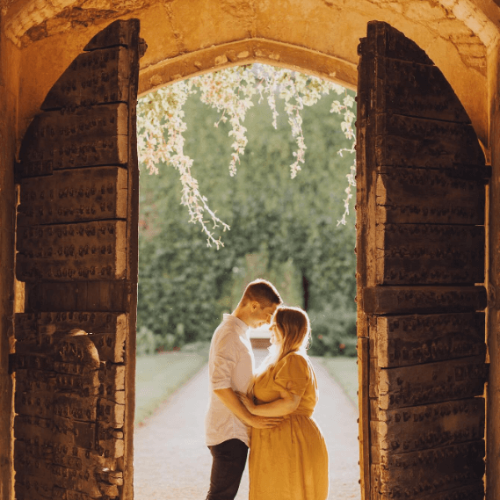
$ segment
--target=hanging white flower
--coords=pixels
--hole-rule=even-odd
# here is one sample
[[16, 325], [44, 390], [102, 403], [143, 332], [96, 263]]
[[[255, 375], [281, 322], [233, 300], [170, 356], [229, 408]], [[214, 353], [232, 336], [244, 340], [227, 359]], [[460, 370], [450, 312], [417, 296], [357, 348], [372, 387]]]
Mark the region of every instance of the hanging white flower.
[[[272, 113], [272, 126], [277, 129], [278, 112], [276, 105], [276, 96], [284, 101], [284, 108], [297, 148], [293, 155], [295, 160], [290, 166], [291, 178], [295, 177], [305, 163], [306, 144], [303, 137], [301, 112], [305, 106], [312, 106], [331, 92], [344, 96], [342, 104], [337, 100], [332, 102], [331, 113], [343, 114], [342, 130], [347, 138], [353, 141], [352, 148], [339, 150], [339, 154], [354, 153], [354, 130], [352, 125], [355, 117], [351, 109], [355, 101], [342, 86], [319, 78], [284, 69], [258, 64], [247, 66], [233, 67], [178, 82], [149, 94], [138, 101], [137, 115], [138, 119], [138, 144], [139, 160], [151, 174], [158, 173], [158, 164], [162, 162], [172, 166], [178, 170], [182, 186], [181, 203], [187, 207], [190, 217], [190, 222], [199, 223], [207, 238], [207, 246], [215, 244], [217, 248], [223, 246], [221, 239], [214, 236], [213, 230], [218, 227], [226, 231], [230, 227], [219, 219], [207, 204], [207, 199], [200, 193], [197, 180], [190, 174], [193, 160], [184, 153], [184, 133], [187, 129], [183, 108], [189, 95], [199, 91], [201, 101], [220, 112], [220, 119], [214, 125], [229, 122], [231, 129], [228, 134], [233, 140], [231, 146], [233, 150], [229, 162], [229, 174], [234, 176], [248, 142], [246, 134], [247, 130], [243, 125], [247, 112], [253, 105], [253, 98], [257, 95], [268, 103]], [[352, 197], [351, 186], [355, 186], [355, 163], [347, 176], [348, 182], [344, 203], [345, 211], [340, 223], [345, 224], [349, 209], [349, 202]], [[212, 228], [208, 229], [204, 214], [211, 216]]]

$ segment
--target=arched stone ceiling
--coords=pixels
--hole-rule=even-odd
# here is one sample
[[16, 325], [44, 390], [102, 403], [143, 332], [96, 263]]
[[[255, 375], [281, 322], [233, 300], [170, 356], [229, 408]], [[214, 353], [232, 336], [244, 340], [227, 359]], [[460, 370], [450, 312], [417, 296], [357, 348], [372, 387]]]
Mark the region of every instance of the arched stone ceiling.
[[[56, 34], [79, 25], [86, 26], [107, 19], [111, 19], [147, 8], [159, 2], [155, 0], [1, 0], [6, 35], [17, 45], [21, 46], [44, 37]], [[409, 20], [426, 25], [446, 36], [449, 30], [447, 21], [460, 20], [486, 47], [491, 46], [497, 41], [500, 29], [499, 0], [367, 0], [366, 2], [388, 10], [393, 10]], [[267, 1], [243, 0], [224, 0], [220, 3], [235, 15], [244, 15], [259, 10], [260, 4], [267, 4]], [[329, 0], [320, 1], [333, 8], [342, 8], [355, 11], [363, 7], [363, 1]], [[191, 3], [185, 0], [165, 0], [164, 4]], [[299, 4], [306, 9], [316, 2], [304, 0]]]
[[[496, 46], [499, 40], [500, 8], [491, 0], [190, 0], [5, 0], [2, 11], [5, 32], [9, 39], [22, 49], [23, 68], [21, 78], [23, 87], [31, 99], [26, 111], [21, 110], [21, 121], [33, 115], [30, 106], [39, 105], [50, 87], [92, 35], [115, 18], [137, 17], [141, 19], [141, 31], [150, 48], [141, 62], [140, 90], [144, 92], [175, 80], [220, 67], [257, 61], [299, 68], [352, 86], [356, 84], [357, 47], [359, 38], [365, 36], [367, 22], [375, 19], [388, 22], [419, 44], [442, 70], [466, 108], [481, 139], [486, 143], [488, 114], [486, 76], [488, 50]], [[47, 78], [34, 84], [30, 80], [36, 68], [46, 73]], [[47, 61], [51, 62], [50, 73], [47, 68]]]

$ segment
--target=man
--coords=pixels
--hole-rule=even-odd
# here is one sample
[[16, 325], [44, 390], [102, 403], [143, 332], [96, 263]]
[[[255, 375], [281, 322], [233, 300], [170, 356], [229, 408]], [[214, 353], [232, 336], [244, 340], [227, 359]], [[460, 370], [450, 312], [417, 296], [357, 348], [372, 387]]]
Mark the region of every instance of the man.
[[278, 425], [282, 419], [253, 416], [239, 400], [235, 392], [247, 393], [251, 385], [255, 363], [250, 341], [247, 334], [248, 328], [254, 328], [270, 323], [273, 313], [282, 301], [280, 295], [272, 284], [264, 280], [256, 280], [247, 286], [238, 305], [232, 314], [225, 314], [222, 322], [213, 334], [209, 357], [209, 379], [210, 401], [205, 423], [206, 431], [206, 442], [213, 456], [210, 487], [206, 500], [233, 500], [237, 493], [246, 462], [250, 440], [250, 427], [269, 428]]

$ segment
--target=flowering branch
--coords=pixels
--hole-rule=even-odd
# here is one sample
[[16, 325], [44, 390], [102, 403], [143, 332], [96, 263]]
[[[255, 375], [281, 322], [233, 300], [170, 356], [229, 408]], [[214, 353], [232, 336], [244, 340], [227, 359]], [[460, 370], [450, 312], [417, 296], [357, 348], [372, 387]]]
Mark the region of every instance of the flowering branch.
[[[336, 113], [343, 114], [344, 120], [341, 124], [341, 128], [347, 138], [353, 141], [350, 148], [341, 148], [338, 152], [341, 156], [345, 153], [355, 154], [355, 133], [352, 126], [355, 117], [354, 113], [349, 109], [353, 107], [355, 100], [349, 95], [345, 95], [342, 105], [339, 101], [333, 101], [330, 113]], [[353, 163], [350, 167], [350, 173], [346, 175], [348, 184], [345, 190], [346, 197], [343, 201], [344, 205], [344, 212], [341, 219], [337, 223], [337, 225], [346, 225], [346, 218], [349, 213], [349, 205], [350, 201], [353, 197], [352, 189], [351, 188], [356, 186], [356, 161], [354, 157]]]
[[[213, 230], [221, 226], [224, 231], [230, 229], [228, 225], [219, 219], [199, 190], [198, 182], [191, 173], [193, 160], [184, 153], [184, 132], [188, 129], [184, 119], [183, 107], [189, 95], [199, 92], [201, 101], [220, 112], [220, 120], [213, 125], [228, 122], [232, 126], [228, 136], [233, 138], [229, 172], [232, 177], [236, 174], [238, 165], [247, 145], [246, 129], [243, 125], [247, 112], [253, 105], [254, 96], [259, 95], [261, 100], [265, 97], [272, 112], [272, 126], [277, 129], [278, 112], [276, 105], [276, 95], [284, 101], [284, 107], [297, 149], [293, 154], [295, 160], [290, 166], [292, 179], [296, 176], [305, 162], [306, 147], [303, 134], [301, 112], [305, 106], [312, 106], [331, 91], [344, 96], [342, 104], [338, 101], [333, 102], [331, 111], [343, 115], [342, 130], [346, 137], [352, 141], [352, 147], [341, 149], [338, 154], [354, 153], [353, 106], [354, 100], [340, 85], [317, 78], [288, 70], [257, 64], [247, 66], [235, 67], [184, 80], [158, 90], [138, 100], [138, 140], [139, 160], [151, 174], [158, 173], [158, 164], [162, 162], [172, 166], [178, 170], [182, 186], [181, 204], [187, 207], [190, 217], [190, 222], [199, 223], [207, 238], [207, 245], [223, 246], [221, 239], [214, 236]], [[344, 202], [345, 213], [339, 223], [345, 224], [349, 209], [349, 202], [352, 197], [351, 186], [355, 186], [355, 163], [347, 176], [348, 185]], [[211, 230], [204, 219], [205, 213], [210, 217], [212, 224]]]

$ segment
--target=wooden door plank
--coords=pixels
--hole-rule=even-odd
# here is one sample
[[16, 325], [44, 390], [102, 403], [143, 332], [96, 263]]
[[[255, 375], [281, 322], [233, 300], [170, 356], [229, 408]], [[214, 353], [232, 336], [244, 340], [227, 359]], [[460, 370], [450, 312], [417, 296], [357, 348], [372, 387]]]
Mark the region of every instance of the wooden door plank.
[[71, 448], [48, 442], [36, 442], [32, 439], [28, 442], [21, 440], [16, 448], [16, 455], [23, 459], [44, 460], [49, 463], [79, 470], [94, 470], [97, 468], [108, 468], [112, 470], [116, 470], [117, 462], [116, 457], [104, 457], [90, 458], [88, 451], [80, 448]]
[[415, 62], [404, 61], [377, 56], [375, 62], [377, 83], [376, 88], [376, 113], [391, 113], [408, 116], [461, 123], [470, 123], [469, 117], [451, 87], [440, 70], [435, 66], [426, 65]]
[[24, 227], [19, 229], [17, 244], [17, 278], [21, 281], [33, 281], [48, 280], [55, 281], [121, 279], [125, 279], [126, 265], [126, 221], [103, 221], [74, 224], [64, 224]]
[[55, 486], [44, 478], [25, 475], [18, 478], [16, 476], [15, 492], [16, 496], [16, 500], [45, 500], [49, 499], [60, 500], [93, 500], [92, 497], [85, 493]]
[[483, 311], [487, 304], [487, 295], [484, 286], [457, 286], [453, 287], [447, 286], [386, 286], [382, 287], [372, 287], [363, 289], [365, 312], [376, 315], [393, 314], [413, 314], [476, 311]]
[[484, 225], [485, 189], [482, 179], [474, 180], [458, 178], [448, 171], [431, 171], [423, 169], [403, 168], [392, 168], [378, 173], [376, 193], [377, 203], [377, 211], [376, 216], [377, 224], [415, 224]]
[[369, 270], [373, 256], [370, 252], [365, 251], [368, 247], [373, 226], [373, 221], [368, 215], [370, 201], [375, 209], [375, 201], [371, 195], [375, 187], [376, 177], [369, 170], [367, 166], [372, 160], [374, 154], [373, 137], [366, 133], [372, 116], [371, 109], [372, 100], [370, 99], [371, 91], [370, 79], [374, 69], [374, 58], [366, 56], [366, 45], [369, 39], [361, 39], [358, 51], [361, 57], [358, 67], [358, 82], [356, 136], [356, 155], [357, 169], [356, 180], [357, 184], [356, 193], [356, 242], [357, 256], [356, 273], [357, 305], [358, 369], [359, 432], [361, 500], [371, 500], [371, 485], [369, 407], [369, 371], [370, 367], [369, 352], [369, 318], [364, 309], [364, 296], [363, 291], [368, 284], [372, 284]]
[[421, 284], [451, 284], [455, 283], [466, 284], [482, 283], [484, 279], [484, 258], [485, 238], [484, 227], [476, 226], [443, 225], [427, 224], [387, 224], [377, 226], [376, 237], [377, 259], [377, 284], [386, 285]]
[[124, 476], [123, 495], [123, 500], [133, 500], [134, 493], [133, 486], [134, 477], [133, 470], [133, 445], [135, 406], [136, 335], [137, 303], [138, 263], [139, 259], [138, 252], [139, 243], [138, 238], [139, 216], [139, 173], [137, 151], [137, 131], [136, 108], [139, 73], [139, 61], [148, 46], [139, 37], [139, 22], [137, 21], [135, 26], [131, 25], [130, 38], [129, 64], [132, 69], [131, 73], [130, 100], [131, 105], [128, 120], [128, 130], [129, 134], [128, 147], [129, 169], [128, 208], [129, 206], [127, 233], [127, 280], [129, 284], [125, 298], [127, 302], [127, 310], [129, 314], [129, 326], [125, 361], [126, 369], [124, 385], [125, 395], [125, 423], [123, 472]]
[[370, 380], [372, 394], [378, 394], [377, 404], [379, 408], [385, 410], [442, 402], [482, 395], [484, 391], [484, 384], [486, 380], [487, 370], [484, 360], [484, 354], [467, 358], [405, 367], [377, 369], [378, 380]]
[[419, 500], [484, 500], [484, 486], [482, 481], [479, 481], [474, 484], [469, 485], [460, 487], [455, 489], [444, 491], [438, 493], [422, 496]]
[[378, 367], [383, 368], [412, 365], [478, 355], [484, 355], [486, 350], [484, 330], [485, 326], [485, 313], [456, 313], [454, 314], [415, 315], [377, 317], [375, 341]]
[[44, 312], [36, 314], [16, 314], [15, 323], [16, 353], [46, 353], [51, 351], [55, 343], [74, 329], [85, 331], [88, 335], [89, 340], [93, 342], [98, 352], [100, 360], [115, 363], [123, 363], [125, 344], [127, 335], [128, 319], [126, 314], [114, 313], [86, 312]]
[[80, 422], [69, 419], [54, 417], [50, 419], [45, 419], [38, 417], [23, 415], [16, 415], [14, 422], [14, 429], [16, 438], [22, 441], [34, 439], [38, 438], [47, 442], [70, 446], [74, 446], [88, 450], [92, 450], [95, 442], [96, 423]]
[[81, 107], [72, 112], [66, 111], [48, 111], [35, 117], [27, 131], [20, 150], [20, 163], [18, 167], [21, 177], [30, 177], [44, 175], [49, 175], [55, 170], [84, 167], [114, 165], [125, 165], [128, 161], [128, 117], [129, 113], [128, 104], [120, 103], [87, 108]]
[[466, 485], [477, 485], [484, 475], [485, 465], [484, 466], [485, 445], [483, 440], [479, 440], [440, 448], [435, 450], [427, 450], [404, 454], [381, 454], [381, 464], [372, 464], [372, 474], [377, 478], [375, 489], [379, 492], [382, 499], [407, 498], [418, 500], [423, 497]]
[[127, 214], [127, 170], [117, 167], [98, 167], [89, 169], [85, 168], [74, 171], [55, 171], [54, 175], [24, 179], [21, 184], [21, 204], [18, 209], [18, 227], [46, 224], [63, 223], [116, 219], [125, 219]]
[[41, 107], [42, 110], [47, 110], [85, 106], [115, 102], [128, 102], [129, 98], [130, 76], [130, 70], [128, 50], [124, 47], [117, 46], [80, 54], [71, 64], [48, 93]]
[[407, 453], [471, 441], [484, 439], [485, 403], [483, 398], [460, 399], [462, 400], [391, 410], [378, 410], [372, 413], [371, 430], [372, 441], [371, 446], [372, 458], [375, 463], [380, 463], [380, 453]]
[[[26, 283], [27, 295], [26, 312], [65, 312], [69, 311], [80, 312], [126, 312], [128, 308], [127, 298], [129, 294], [130, 284], [122, 279], [113, 281], [92, 281], [58, 282], [46, 281], [38, 283]], [[106, 289], [106, 293], [100, 292]]]
[[136, 18], [129, 20], [118, 20], [113, 22], [104, 29], [95, 35], [87, 44], [84, 48], [84, 51], [92, 51], [111, 47], [120, 46], [134, 48], [136, 40], [135, 41], [133, 35], [139, 31], [139, 22]]
[[387, 24], [376, 21], [370, 21], [367, 27], [367, 44], [362, 55], [381, 55], [390, 58], [430, 65], [433, 66], [434, 64], [424, 51], [413, 41], [405, 37], [398, 31]]
[[15, 410], [17, 414], [28, 415], [49, 419], [55, 416], [60, 417], [68, 418], [80, 421], [94, 422], [97, 420], [98, 396], [81, 396], [60, 394], [49, 392], [38, 391], [34, 392], [25, 392], [17, 391], [15, 398]]
[[413, 167], [432, 169], [453, 168], [461, 169], [478, 165], [478, 175], [481, 175], [481, 167], [485, 162], [483, 153], [471, 124], [450, 122], [384, 112], [376, 115], [376, 152], [377, 166], [388, 166]]

